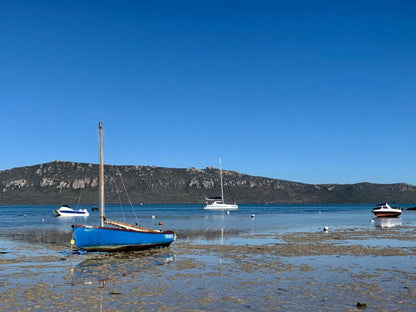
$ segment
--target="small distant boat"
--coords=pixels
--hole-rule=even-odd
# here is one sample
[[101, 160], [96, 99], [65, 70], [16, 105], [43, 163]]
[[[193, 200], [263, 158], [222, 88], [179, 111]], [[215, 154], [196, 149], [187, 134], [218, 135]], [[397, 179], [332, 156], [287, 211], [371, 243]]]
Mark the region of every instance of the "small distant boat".
[[93, 211], [99, 211], [99, 208], [95, 206], [90, 209]]
[[239, 205], [235, 204], [226, 204], [224, 201], [223, 181], [222, 176], [221, 162], [221, 158], [219, 158], [220, 175], [221, 193], [221, 197], [216, 197], [206, 198], [206, 204], [203, 209], [206, 210], [237, 210]]
[[102, 142], [102, 123], [99, 121], [99, 152], [100, 156], [99, 177], [100, 221], [100, 226], [80, 225], [72, 225], [73, 231], [73, 238], [75, 245], [82, 249], [89, 251], [126, 251], [151, 248], [151, 247], [168, 246], [176, 239], [176, 234], [172, 231], [153, 230], [142, 227], [108, 219], [105, 217], [104, 194], [104, 168]]
[[375, 206], [372, 211], [376, 216], [377, 217], [387, 217], [389, 218], [396, 217], [400, 216], [401, 212], [401, 208], [399, 208], [393, 207], [395, 208], [390, 207], [388, 203], [383, 203]]
[[56, 209], [53, 210], [53, 213], [57, 216], [65, 217], [84, 216], [89, 216], [89, 211], [88, 213], [87, 209], [80, 209], [76, 210], [72, 209], [69, 205], [62, 205], [60, 208]]
[[238, 205], [236, 204], [227, 204], [223, 202], [221, 197], [215, 197], [213, 198], [206, 198], [206, 202], [207, 202], [203, 209], [206, 210], [234, 210], [238, 209]]

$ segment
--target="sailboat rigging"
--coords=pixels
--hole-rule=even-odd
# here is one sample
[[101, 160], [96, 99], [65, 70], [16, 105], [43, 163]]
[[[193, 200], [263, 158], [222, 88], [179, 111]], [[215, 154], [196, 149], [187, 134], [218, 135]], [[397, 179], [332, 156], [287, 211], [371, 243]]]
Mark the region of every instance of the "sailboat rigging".
[[221, 188], [221, 197], [216, 197], [206, 198], [206, 204], [203, 209], [206, 210], [234, 210], [238, 209], [238, 205], [234, 203], [235, 204], [226, 204], [224, 201], [224, 192], [223, 181], [221, 163], [221, 157], [219, 157], [220, 180]]
[[169, 246], [176, 238], [176, 234], [172, 231], [166, 231], [154, 230], [113, 220], [106, 219], [105, 215], [104, 182], [104, 167], [102, 141], [102, 123], [99, 121], [99, 157], [100, 161], [99, 172], [99, 189], [100, 211], [100, 226], [78, 225], [72, 225], [73, 233], [73, 239], [76, 246], [87, 251], [118, 251], [143, 249], [160, 246]]

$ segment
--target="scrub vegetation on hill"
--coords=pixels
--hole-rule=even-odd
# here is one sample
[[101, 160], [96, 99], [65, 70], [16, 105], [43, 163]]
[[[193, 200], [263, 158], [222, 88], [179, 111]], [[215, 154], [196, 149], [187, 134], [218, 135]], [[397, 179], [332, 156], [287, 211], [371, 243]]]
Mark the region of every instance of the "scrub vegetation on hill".
[[[224, 195], [226, 202], [249, 203], [376, 203], [384, 201], [395, 203], [416, 203], [416, 187], [405, 183], [387, 184], [360, 183], [354, 184], [308, 184], [248, 175], [232, 171], [223, 170], [224, 188]], [[188, 168], [169, 168], [150, 166], [119, 166], [105, 165], [105, 197], [108, 204], [126, 203], [130, 201], [134, 204], [145, 203], [205, 203], [205, 197], [220, 196], [220, 178], [219, 169], [210, 167], [204, 169]], [[0, 171], [0, 205], [23, 205], [60, 204], [64, 203], [75, 204], [96, 204], [98, 200], [98, 165], [93, 164], [55, 161], [48, 163]]]

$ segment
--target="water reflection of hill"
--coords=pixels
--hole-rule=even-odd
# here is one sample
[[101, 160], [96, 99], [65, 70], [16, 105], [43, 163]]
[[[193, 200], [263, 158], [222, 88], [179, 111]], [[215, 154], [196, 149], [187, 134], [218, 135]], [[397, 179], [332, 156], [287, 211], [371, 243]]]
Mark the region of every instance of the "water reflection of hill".
[[219, 228], [221, 229], [192, 230], [188, 230], [178, 231], [177, 234], [178, 239], [183, 239], [192, 241], [195, 240], [200, 239], [204, 239], [209, 241], [216, 240], [220, 237], [218, 236], [229, 237], [238, 236], [245, 232], [243, 230], [233, 229], [223, 229]]
[[11, 238], [11, 239], [30, 243], [49, 244], [64, 246], [69, 246], [71, 238], [72, 233], [71, 229], [65, 230], [50, 228], [29, 228], [25, 229], [19, 228], [17, 229], [2, 229], [0, 235]]

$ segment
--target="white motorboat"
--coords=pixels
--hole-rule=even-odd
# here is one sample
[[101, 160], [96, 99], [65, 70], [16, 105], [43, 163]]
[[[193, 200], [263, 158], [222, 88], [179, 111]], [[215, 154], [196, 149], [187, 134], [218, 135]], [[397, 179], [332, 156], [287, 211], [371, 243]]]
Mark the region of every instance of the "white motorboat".
[[383, 203], [375, 206], [372, 211], [376, 216], [377, 217], [386, 217], [388, 218], [401, 216], [400, 215], [402, 211], [401, 208], [399, 208], [393, 207], [395, 208], [390, 207], [388, 203]]
[[226, 204], [224, 201], [223, 181], [222, 177], [221, 158], [219, 158], [220, 175], [221, 191], [221, 197], [206, 198], [206, 204], [203, 209], [206, 210], [234, 210], [238, 209], [238, 205], [234, 203], [235, 204]]
[[69, 207], [71, 206], [67, 205], [62, 205], [60, 208], [52, 210], [56, 216], [66, 217], [83, 216], [89, 216], [89, 211], [88, 213], [87, 209], [81, 209], [75, 210]]

